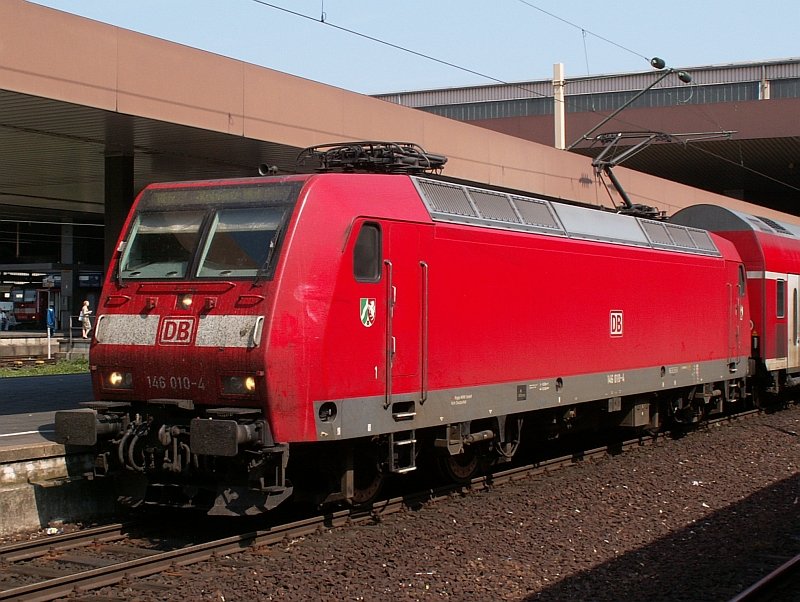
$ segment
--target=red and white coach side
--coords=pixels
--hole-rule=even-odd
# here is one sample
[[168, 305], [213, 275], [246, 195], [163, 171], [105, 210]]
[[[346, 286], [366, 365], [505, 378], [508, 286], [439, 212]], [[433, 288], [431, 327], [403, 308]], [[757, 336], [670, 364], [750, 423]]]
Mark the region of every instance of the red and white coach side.
[[771, 379], [771, 390], [776, 393], [785, 386], [793, 386], [800, 383], [796, 381], [800, 367], [800, 230], [797, 226], [712, 205], [697, 205], [682, 210], [673, 215], [672, 222], [705, 229], [731, 241], [736, 247], [746, 267], [754, 335], [758, 344], [758, 358]]

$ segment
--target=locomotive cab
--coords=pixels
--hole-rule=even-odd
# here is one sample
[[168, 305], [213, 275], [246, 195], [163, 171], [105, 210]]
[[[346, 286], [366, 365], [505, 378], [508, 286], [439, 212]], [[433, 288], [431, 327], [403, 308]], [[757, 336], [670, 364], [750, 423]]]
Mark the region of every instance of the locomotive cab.
[[156, 491], [159, 504], [164, 497], [185, 498], [183, 503], [208, 505], [209, 489], [216, 513], [258, 512], [272, 508], [291, 495], [292, 488], [285, 475], [288, 447], [275, 442], [267, 409], [265, 322], [270, 310], [271, 286], [284, 235], [301, 187], [300, 179], [251, 180], [238, 186], [189, 183], [180, 187], [154, 186], [144, 191], [132, 214], [114, 258], [99, 309], [91, 352], [91, 371], [95, 399], [82, 410], [58, 412], [56, 422], [57, 435], [69, 445], [102, 445], [97, 464], [100, 474], [120, 468], [151, 477], [147, 490], [133, 495], [147, 501]]

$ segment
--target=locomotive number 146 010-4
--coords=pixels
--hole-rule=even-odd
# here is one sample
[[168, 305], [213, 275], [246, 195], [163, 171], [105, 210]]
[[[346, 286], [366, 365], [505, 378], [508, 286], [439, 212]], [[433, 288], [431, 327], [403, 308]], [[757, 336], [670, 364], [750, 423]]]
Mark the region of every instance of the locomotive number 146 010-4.
[[164, 390], [169, 389], [179, 391], [185, 391], [194, 389], [205, 390], [205, 383], [203, 377], [194, 380], [187, 376], [147, 375], [146, 379], [149, 388], [153, 389]]

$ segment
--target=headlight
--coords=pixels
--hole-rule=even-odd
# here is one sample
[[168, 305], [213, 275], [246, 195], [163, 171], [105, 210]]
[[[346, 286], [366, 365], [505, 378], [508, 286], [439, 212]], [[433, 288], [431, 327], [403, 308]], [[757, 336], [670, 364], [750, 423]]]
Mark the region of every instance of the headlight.
[[112, 389], [132, 389], [132, 374], [129, 372], [114, 371], [107, 374], [105, 381], [106, 387]]
[[235, 376], [227, 376], [222, 378], [222, 388], [223, 394], [232, 395], [251, 395], [255, 393], [256, 389], [256, 380], [255, 376], [249, 375], [239, 375]]

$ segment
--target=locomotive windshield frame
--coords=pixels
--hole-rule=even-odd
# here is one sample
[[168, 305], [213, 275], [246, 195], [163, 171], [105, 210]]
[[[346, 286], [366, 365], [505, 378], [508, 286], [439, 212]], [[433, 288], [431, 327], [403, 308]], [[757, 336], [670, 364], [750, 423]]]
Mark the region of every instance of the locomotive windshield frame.
[[275, 260], [278, 256], [284, 230], [299, 196], [302, 182], [267, 182], [255, 180], [238, 186], [191, 183], [177, 188], [155, 187], [144, 192], [122, 245], [117, 267], [119, 281], [141, 280], [230, 279], [269, 279], [273, 276]]

